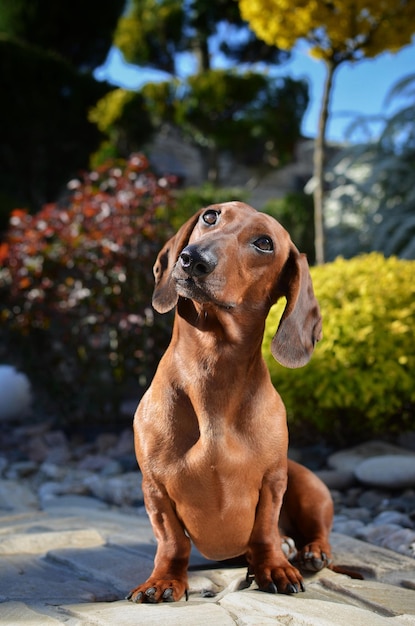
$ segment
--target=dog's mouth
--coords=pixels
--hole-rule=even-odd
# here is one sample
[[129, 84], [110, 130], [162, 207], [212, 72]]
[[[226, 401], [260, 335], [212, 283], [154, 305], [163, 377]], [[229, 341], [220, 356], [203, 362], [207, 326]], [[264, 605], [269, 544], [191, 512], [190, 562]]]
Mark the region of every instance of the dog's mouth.
[[206, 284], [206, 281], [199, 281], [193, 277], [185, 276], [187, 277], [173, 276], [176, 283], [176, 290], [179, 296], [189, 299], [201, 304], [210, 304], [220, 308], [229, 310], [236, 306], [234, 302], [223, 301], [223, 300], [215, 295], [214, 291], [210, 286]]

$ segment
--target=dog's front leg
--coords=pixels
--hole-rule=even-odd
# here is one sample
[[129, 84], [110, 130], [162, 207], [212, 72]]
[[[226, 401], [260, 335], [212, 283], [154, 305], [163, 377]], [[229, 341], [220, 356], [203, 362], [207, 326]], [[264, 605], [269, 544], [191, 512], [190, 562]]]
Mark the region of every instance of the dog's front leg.
[[254, 526], [250, 539], [246, 556], [248, 561], [248, 577], [253, 576], [260, 590], [271, 593], [282, 593], [289, 594], [304, 590], [302, 578], [298, 570], [289, 563], [282, 550], [278, 526], [279, 516], [286, 485], [286, 473], [278, 472], [264, 478], [257, 507]]
[[143, 489], [146, 506], [158, 544], [154, 564], [154, 569], [148, 580], [131, 591], [127, 599], [137, 603], [148, 602], [152, 603], [178, 601], [187, 592], [188, 586], [187, 571], [191, 545], [182, 525], [176, 515], [167, 493], [152, 482], [143, 482]]

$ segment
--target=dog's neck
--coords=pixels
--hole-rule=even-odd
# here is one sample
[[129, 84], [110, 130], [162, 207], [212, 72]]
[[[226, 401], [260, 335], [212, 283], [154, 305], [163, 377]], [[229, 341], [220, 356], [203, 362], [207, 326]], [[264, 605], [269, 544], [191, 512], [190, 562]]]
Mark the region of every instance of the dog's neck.
[[[173, 340], [166, 355], [168, 361], [174, 361], [175, 378], [169, 381], [175, 389], [175, 393], [182, 391], [190, 401], [188, 417], [194, 410], [198, 425], [195, 436], [204, 441], [211, 441], [211, 435], [224, 428], [243, 428], [245, 421], [250, 421], [250, 412], [245, 409], [247, 405], [269, 378], [269, 374], [261, 352], [262, 339], [265, 321], [253, 316], [243, 324], [244, 313], [233, 310], [223, 310], [207, 305], [195, 305], [189, 300], [180, 299], [176, 312], [173, 330]], [[187, 428], [190, 432], [193, 424], [190, 420]], [[185, 419], [182, 412], [180, 419]]]
[[[248, 316], [241, 310], [223, 308], [209, 304], [200, 304], [180, 297], [176, 312], [173, 333], [176, 337], [175, 350], [180, 352], [183, 348], [183, 354], [193, 353], [196, 357], [195, 362], [208, 361], [212, 364], [209, 370], [211, 376], [223, 377], [224, 367], [231, 367], [240, 371], [244, 369], [251, 370], [254, 363], [262, 359], [261, 348], [265, 324], [266, 312], [261, 318], [257, 315]], [[180, 331], [186, 326], [185, 332]]]

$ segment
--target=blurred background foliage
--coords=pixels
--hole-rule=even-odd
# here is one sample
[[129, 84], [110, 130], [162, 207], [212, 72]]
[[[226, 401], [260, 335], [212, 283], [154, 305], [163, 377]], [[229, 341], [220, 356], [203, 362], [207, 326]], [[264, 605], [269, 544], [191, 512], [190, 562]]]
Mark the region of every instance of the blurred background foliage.
[[43, 204], [56, 198], [69, 178], [88, 166], [90, 154], [98, 147], [102, 137], [96, 126], [88, 120], [88, 110], [113, 87], [95, 80], [91, 71], [104, 61], [112, 44], [113, 31], [124, 6], [124, 0], [116, 0], [103, 6], [98, 0], [86, 2], [62, 0], [59, 4], [51, 0], [3, 0], [0, 4], [0, 117], [3, 121], [0, 146], [0, 230], [4, 230], [11, 209], [21, 205], [33, 211], [39, 210]]
[[[206, 180], [220, 183], [219, 152], [229, 150], [241, 162], [282, 164], [291, 158], [300, 133], [300, 125], [308, 103], [308, 90], [306, 82], [289, 79], [274, 79], [268, 72], [248, 69], [251, 64], [274, 65], [285, 61], [290, 55], [260, 41], [241, 19], [238, 7], [234, 0], [180, 2], [176, 0], [132, 0], [118, 23], [114, 41], [129, 62], [156, 70], [166, 79], [144, 85], [132, 98], [124, 89], [111, 93], [98, 103], [90, 116], [109, 136], [117, 154], [124, 157], [143, 140], [143, 129], [150, 120], [148, 139], [155, 128], [167, 123], [179, 128], [184, 138], [198, 147], [204, 166]], [[216, 47], [227, 60], [227, 69], [212, 69], [209, 41], [214, 35], [216, 40]], [[184, 77], [180, 67], [184, 57], [194, 67], [190, 76]]]
[[326, 260], [325, 247], [324, 211], [325, 189], [325, 162], [327, 158], [327, 145], [326, 134], [330, 108], [330, 103], [335, 77], [340, 67], [347, 62], [359, 62], [366, 58], [373, 58], [386, 51], [396, 51], [412, 42], [415, 28], [414, 24], [415, 10], [413, 3], [396, 0], [339, 0], [306, 2], [298, 0], [238, 0], [242, 16], [248, 21], [254, 32], [268, 44], [278, 46], [285, 50], [291, 50], [297, 41], [307, 42], [309, 53], [323, 63], [325, 71], [325, 77], [316, 137], [314, 143], [314, 156], [313, 179], [315, 254], [317, 263], [321, 264]]
[[[235, 0], [136, 0], [99, 3], [5, 0], [0, 5], [0, 54], [3, 125], [0, 147], [0, 338], [0, 361], [14, 364], [31, 377], [40, 405], [67, 424], [116, 424], [125, 398], [140, 398], [170, 337], [171, 316], [154, 315], [150, 305], [153, 286], [152, 265], [163, 242], [199, 207], [234, 199], [250, 201], [250, 186], [225, 187], [220, 156], [231, 155], [233, 167], [255, 167], [260, 178], [293, 161], [309, 96], [306, 82], [272, 77], [271, 67], [288, 59], [289, 54], [259, 40], [242, 20]], [[388, 257], [415, 258], [414, 178], [415, 160], [415, 78], [411, 76], [391, 90], [390, 98], [405, 92], [407, 105], [384, 118], [382, 133], [357, 144], [353, 139], [354, 129], [370, 128], [370, 120], [356, 120], [349, 145], [340, 147], [326, 169], [325, 233], [328, 259], [346, 258], [313, 270], [314, 287], [324, 313], [325, 337], [308, 367], [295, 373], [278, 367], [263, 348], [275, 383], [286, 401], [293, 432], [350, 441], [409, 427], [414, 415], [414, 401], [409, 372], [415, 352], [413, 320], [413, 264]], [[197, 188], [149, 165], [146, 155], [153, 139], [166, 124], [179, 132], [184, 142], [197, 148], [205, 179]], [[256, 207], [278, 219], [288, 230], [297, 246], [315, 262], [312, 184], [304, 192], [301, 185]], [[103, 63], [112, 45], [118, 46], [127, 60], [154, 71], [158, 77], [135, 91], [120, 89], [94, 79], [94, 70]], [[212, 37], [226, 69], [212, 66]], [[275, 331], [278, 313], [272, 312], [266, 328]], [[183, 62], [192, 67], [191, 75], [183, 74]], [[381, 254], [357, 257], [373, 250]]]
[[301, 121], [308, 105], [308, 90], [305, 82], [285, 78], [272, 80], [263, 73], [215, 69], [191, 76], [184, 80], [172, 79], [168, 81], [147, 84], [137, 93], [119, 89], [107, 94], [90, 113], [90, 120], [96, 122], [99, 128], [109, 136], [115, 155], [125, 156], [150, 139], [156, 129], [167, 123], [180, 129], [184, 140], [191, 142], [199, 149], [206, 179], [218, 184], [222, 182], [219, 164], [219, 153], [229, 151], [236, 162], [252, 165], [264, 163], [270, 165], [281, 165], [291, 160], [300, 134]]
[[301, 192], [291, 191], [281, 198], [267, 201], [261, 209], [282, 223], [288, 231], [292, 239], [300, 250], [307, 255], [308, 263], [313, 265], [315, 260], [314, 237], [313, 200], [311, 195]]
[[137, 398], [149, 382], [169, 338], [171, 318], [163, 316], [154, 317], [150, 302], [153, 286], [152, 266], [160, 245], [172, 232], [167, 216], [172, 200], [167, 181], [157, 179], [149, 169], [145, 156], [136, 154], [127, 161], [119, 160], [71, 181], [61, 201], [45, 205], [35, 216], [19, 209], [13, 212], [6, 240], [0, 247], [0, 292], [1, 352], [3, 357], [26, 372], [52, 414], [75, 426], [84, 423], [116, 424], [122, 401], [130, 395]]
[[335, 158], [328, 163], [325, 176], [329, 190], [326, 205], [327, 247], [328, 258], [333, 259], [340, 254], [348, 258], [365, 251], [379, 251], [389, 256], [394, 254], [407, 259], [415, 259], [415, 187], [414, 182], [415, 166], [415, 73], [393, 86], [388, 97], [388, 103], [392, 104], [400, 94], [408, 95], [408, 104], [399, 108], [392, 114], [385, 117], [379, 137], [373, 138], [370, 134], [370, 118], [357, 118], [348, 130], [351, 137], [357, 131], [367, 131], [369, 140], [365, 143], [352, 143], [338, 152]]

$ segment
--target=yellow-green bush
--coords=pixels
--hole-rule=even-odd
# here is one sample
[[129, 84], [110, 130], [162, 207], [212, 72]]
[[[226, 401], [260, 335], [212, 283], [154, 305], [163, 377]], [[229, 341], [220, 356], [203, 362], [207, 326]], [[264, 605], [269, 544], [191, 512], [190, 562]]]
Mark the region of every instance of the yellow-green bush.
[[311, 361], [306, 367], [295, 370], [286, 369], [275, 362], [269, 348], [271, 339], [277, 327], [284, 304], [280, 302], [272, 308], [267, 321], [263, 350], [274, 383], [286, 405], [290, 427], [295, 434], [319, 431], [328, 440], [340, 443], [351, 443], [367, 437], [389, 435], [415, 426], [415, 261], [405, 261], [392, 257], [386, 259], [377, 252], [348, 260], [340, 259], [323, 266], [311, 268], [315, 293], [320, 305], [323, 318], [323, 339], [317, 346]]

